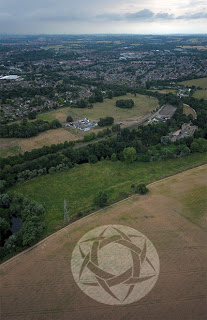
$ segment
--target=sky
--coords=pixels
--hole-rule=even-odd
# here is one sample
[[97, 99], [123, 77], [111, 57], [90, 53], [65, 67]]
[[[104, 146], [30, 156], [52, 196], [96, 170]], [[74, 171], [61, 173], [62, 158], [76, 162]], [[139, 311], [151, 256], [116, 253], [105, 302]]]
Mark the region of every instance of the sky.
[[179, 0], [115, 0], [17, 0], [0, 0], [0, 33], [25, 34], [102, 34], [110, 33], [151, 34], [169, 34], [186, 33], [190, 34], [207, 33], [207, 0]]

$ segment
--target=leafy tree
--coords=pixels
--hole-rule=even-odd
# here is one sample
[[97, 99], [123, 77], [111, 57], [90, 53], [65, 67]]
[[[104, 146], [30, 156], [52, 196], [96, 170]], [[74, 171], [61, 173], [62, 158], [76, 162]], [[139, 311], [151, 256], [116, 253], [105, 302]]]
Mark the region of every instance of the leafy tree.
[[112, 125], [112, 132], [119, 132], [120, 130], [120, 124], [116, 124]]
[[116, 102], [116, 106], [120, 108], [132, 108], [134, 105], [134, 101], [131, 99], [120, 99], [122, 100], [117, 100]]
[[41, 222], [39, 217], [35, 216], [30, 216], [32, 217], [27, 218], [23, 225], [23, 228], [21, 229], [19, 233], [19, 237], [21, 237], [23, 246], [31, 246], [37, 241], [44, 230], [45, 225], [43, 224], [45, 223]]
[[108, 98], [111, 99], [113, 98], [113, 91], [111, 89], [108, 93]]
[[10, 198], [8, 194], [0, 194], [0, 207], [4, 208], [8, 208], [10, 204], [11, 199]]
[[114, 123], [114, 118], [112, 117], [108, 117], [104, 118], [100, 118], [100, 122], [99, 120], [98, 124], [100, 127], [111, 125]]
[[95, 92], [95, 102], [103, 102], [103, 95], [101, 91], [97, 90]]
[[88, 159], [89, 163], [94, 163], [98, 162], [98, 158], [94, 155], [89, 155]]
[[113, 153], [111, 156], [111, 161], [113, 161], [113, 162], [117, 161], [117, 157], [116, 153]]
[[4, 190], [6, 186], [6, 180], [0, 180], [0, 192], [4, 191]]
[[36, 111], [31, 111], [30, 113], [29, 111], [28, 117], [30, 120], [35, 119], [36, 119], [37, 113]]
[[166, 145], [170, 144], [171, 141], [169, 136], [162, 136], [161, 139], [161, 143], [162, 145]]
[[0, 217], [0, 243], [4, 234], [5, 236], [10, 229], [10, 225], [9, 222], [5, 219]]
[[98, 139], [99, 138], [104, 137], [104, 133], [101, 131], [100, 130], [97, 134]]
[[136, 149], [132, 147], [129, 147], [125, 148], [123, 152], [124, 158], [125, 161], [129, 163], [131, 163], [135, 161], [137, 157], [136, 153]]
[[14, 235], [12, 235], [5, 241], [4, 248], [6, 249], [7, 253], [10, 252], [14, 252], [16, 250], [17, 242], [17, 237], [14, 233]]
[[206, 140], [202, 138], [197, 138], [199, 139], [194, 139], [190, 146], [190, 150], [193, 152], [199, 152], [201, 153], [207, 151], [207, 140]]
[[66, 121], [69, 122], [73, 122], [73, 120], [72, 116], [69, 115], [69, 117], [68, 115]]

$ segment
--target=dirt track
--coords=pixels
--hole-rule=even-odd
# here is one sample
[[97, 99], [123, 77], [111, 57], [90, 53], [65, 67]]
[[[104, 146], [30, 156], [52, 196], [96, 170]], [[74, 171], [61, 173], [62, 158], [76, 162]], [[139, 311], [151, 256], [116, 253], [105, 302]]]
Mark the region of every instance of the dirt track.
[[[89, 320], [101, 319], [114, 320], [127, 320], [131, 319], [146, 320], [183, 320], [187, 319], [196, 320], [206, 320], [207, 308], [207, 234], [204, 223], [207, 212], [206, 207], [199, 218], [193, 219], [194, 215], [197, 214], [194, 203], [190, 207], [186, 201], [199, 193], [205, 200], [206, 194], [201, 192], [207, 187], [207, 165], [186, 172], [150, 186], [150, 194], [142, 197], [136, 196], [79, 221], [71, 225], [42, 242], [39, 246], [27, 252], [0, 266], [1, 282], [1, 320], [15, 319], [42, 320], [56, 319]], [[136, 229], [148, 237], [153, 243], [159, 254], [161, 270], [157, 283], [150, 293], [140, 300], [129, 305], [121, 306], [111, 306], [102, 304], [91, 299], [82, 292], [75, 282], [71, 273], [70, 261], [72, 252], [78, 240], [88, 231], [96, 227], [109, 224], [119, 224], [129, 226]]]

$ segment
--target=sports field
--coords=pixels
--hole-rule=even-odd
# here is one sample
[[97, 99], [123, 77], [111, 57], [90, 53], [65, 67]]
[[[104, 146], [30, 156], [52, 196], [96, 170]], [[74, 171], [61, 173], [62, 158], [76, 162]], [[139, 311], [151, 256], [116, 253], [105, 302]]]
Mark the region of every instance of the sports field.
[[[207, 174], [207, 165], [185, 172], [149, 186], [150, 194], [143, 196], [135, 195], [128, 199], [80, 220], [68, 226], [40, 243], [35, 247], [13, 258], [0, 266], [1, 280], [1, 320], [15, 319], [28, 320], [60, 320], [64, 319], [85, 320], [94, 320], [98, 319], [111, 320], [132, 320], [136, 319], [147, 320], [170, 320], [181, 319], [202, 320], [206, 319], [207, 309], [207, 269], [207, 226], [206, 219], [207, 215], [206, 204]], [[160, 264], [160, 271], [156, 271], [158, 279], [151, 291], [142, 298], [130, 304], [116, 305], [111, 305], [98, 302], [90, 297], [90, 292], [84, 292], [79, 287], [73, 277], [74, 271], [71, 267], [71, 259], [74, 255], [73, 251], [80, 238], [84, 236], [86, 232], [104, 225], [112, 225], [130, 227], [142, 233], [151, 241], [158, 253]], [[98, 259], [110, 264], [114, 258], [109, 251], [107, 256], [99, 255]], [[108, 293], [103, 292], [103, 286], [98, 285], [97, 292], [104, 299]], [[120, 255], [118, 269], [126, 263], [123, 259], [124, 255]], [[149, 255], [153, 246], [147, 246], [145, 256]], [[91, 264], [89, 263], [83, 268], [89, 268]], [[131, 293], [133, 299], [134, 288]], [[155, 262], [152, 258], [152, 267]], [[121, 243], [127, 243], [125, 239]]]

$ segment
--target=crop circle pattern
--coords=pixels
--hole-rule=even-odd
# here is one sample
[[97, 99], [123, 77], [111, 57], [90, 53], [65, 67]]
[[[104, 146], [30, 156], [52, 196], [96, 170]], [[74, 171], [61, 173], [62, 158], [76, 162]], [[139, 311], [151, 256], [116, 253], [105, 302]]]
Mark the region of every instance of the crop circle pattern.
[[117, 225], [106, 225], [94, 229], [84, 235], [77, 243], [73, 252], [71, 262], [71, 269], [75, 280], [82, 291], [93, 299], [102, 303], [113, 305], [119, 305], [132, 303], [139, 300], [152, 290], [157, 280], [159, 273], [159, 258], [155, 248], [148, 238], [138, 231], [127, 226]]

